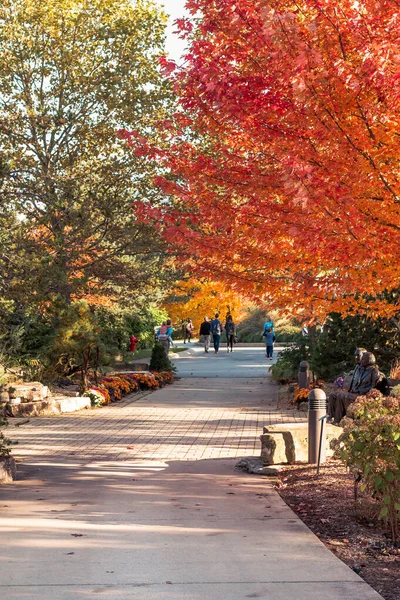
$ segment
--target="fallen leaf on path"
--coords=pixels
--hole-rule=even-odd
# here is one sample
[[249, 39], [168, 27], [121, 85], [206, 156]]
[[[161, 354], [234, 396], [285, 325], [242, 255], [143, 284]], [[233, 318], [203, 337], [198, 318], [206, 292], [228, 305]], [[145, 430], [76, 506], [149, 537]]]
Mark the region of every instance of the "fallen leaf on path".
[[334, 540], [328, 540], [329, 543], [336, 546], [343, 546], [344, 544], [342, 542]]
[[74, 533], [72, 534], [71, 535], [71, 536], [76, 537], [82, 537], [86, 534], [82, 534]]
[[135, 448], [131, 446], [128, 446], [127, 449], [132, 450]]
[[166, 581], [166, 584], [171, 584], [172, 585], [173, 584], [172, 581]]
[[70, 553], [66, 553], [66, 555], [73, 555], [76, 553], [72, 552], [68, 552]]

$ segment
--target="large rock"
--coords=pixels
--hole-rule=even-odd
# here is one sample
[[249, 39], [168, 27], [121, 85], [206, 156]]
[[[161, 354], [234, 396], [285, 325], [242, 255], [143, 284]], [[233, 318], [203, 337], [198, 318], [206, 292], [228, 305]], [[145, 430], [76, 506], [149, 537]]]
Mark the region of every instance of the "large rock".
[[48, 395], [48, 388], [39, 382], [28, 382], [30, 383], [18, 384], [13, 384], [8, 387], [13, 389], [12, 393], [13, 397], [19, 397], [25, 399], [29, 401], [37, 401], [44, 400]]
[[10, 483], [16, 479], [16, 464], [14, 458], [10, 456], [2, 457], [0, 455], [0, 484], [5, 483]]
[[60, 414], [60, 410], [55, 404], [52, 400], [41, 400], [43, 401], [26, 402], [18, 404], [9, 404], [7, 409], [9, 416], [21, 418], [22, 417], [47, 416], [55, 415]]
[[[300, 461], [308, 462], [308, 423], [291, 423], [287, 424], [273, 425], [264, 427], [264, 433], [260, 436], [261, 444], [261, 458], [263, 465], [280, 464], [288, 463], [293, 464]], [[326, 423], [326, 456], [332, 456], [333, 452], [330, 447], [331, 440], [337, 438], [343, 430], [340, 428]]]

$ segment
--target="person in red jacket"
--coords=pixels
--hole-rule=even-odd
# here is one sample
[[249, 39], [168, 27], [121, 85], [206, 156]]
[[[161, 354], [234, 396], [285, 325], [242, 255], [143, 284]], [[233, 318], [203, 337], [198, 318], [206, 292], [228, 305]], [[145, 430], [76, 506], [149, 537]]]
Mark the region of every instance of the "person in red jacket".
[[130, 338], [130, 344], [129, 351], [131, 352], [135, 352], [136, 350], [137, 343], [139, 342], [139, 339], [134, 336], [136, 335], [132, 334]]

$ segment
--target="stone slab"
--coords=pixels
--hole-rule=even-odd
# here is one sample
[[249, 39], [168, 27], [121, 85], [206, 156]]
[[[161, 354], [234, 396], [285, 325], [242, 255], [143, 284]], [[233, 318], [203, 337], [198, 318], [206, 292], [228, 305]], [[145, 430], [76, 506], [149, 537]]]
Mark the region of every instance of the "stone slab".
[[7, 404], [7, 411], [9, 416], [17, 418], [58, 415], [62, 413], [69, 413], [91, 407], [90, 398], [86, 397], [76, 397], [54, 396], [53, 398], [41, 401], [25, 402], [18, 404]]
[[107, 376], [114, 376], [128, 374], [138, 374], [143, 375], [143, 374], [147, 375], [151, 377], [154, 377], [153, 373], [152, 373], [148, 370], [137, 370], [139, 369], [134, 370], [130, 369], [130, 370], [112, 372], [107, 374]]
[[91, 403], [90, 398], [81, 396], [83, 397], [67, 397], [59, 398], [55, 397], [54, 400], [55, 405], [56, 405], [61, 413], [68, 413], [78, 411], [82, 409], [91, 408]]
[[150, 362], [148, 361], [146, 362], [135, 362], [131, 363], [131, 365], [132, 369], [140, 372], [149, 370]]
[[13, 482], [16, 478], [16, 464], [14, 458], [10, 456], [6, 457], [0, 457], [0, 484], [9, 483]]
[[63, 396], [66, 397], [79, 397], [80, 395], [79, 391], [77, 391], [73, 389], [64, 388], [60, 388], [56, 387], [53, 391], [53, 395]]
[[[301, 461], [308, 461], [308, 423], [288, 423], [286, 424], [264, 426], [264, 433], [260, 436], [261, 444], [261, 460], [264, 465], [293, 463]], [[334, 426], [330, 424], [326, 424], [326, 456], [332, 456], [331, 441], [340, 435], [342, 429]]]

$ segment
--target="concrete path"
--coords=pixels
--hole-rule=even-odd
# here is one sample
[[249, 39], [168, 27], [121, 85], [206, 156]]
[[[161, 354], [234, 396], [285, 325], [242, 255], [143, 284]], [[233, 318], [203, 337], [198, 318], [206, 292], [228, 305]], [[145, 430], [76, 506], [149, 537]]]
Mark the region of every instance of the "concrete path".
[[276, 362], [278, 351], [274, 351], [274, 356], [272, 360], [265, 357], [265, 346], [258, 347], [254, 346], [235, 346], [233, 353], [227, 354], [226, 345], [222, 345], [217, 355], [211, 347], [208, 354], [204, 353], [204, 348], [198, 344], [189, 345], [188, 351], [182, 355], [177, 355], [176, 363], [178, 368], [178, 374], [182, 377], [197, 377], [242, 378], [265, 377], [269, 377], [269, 367]]
[[259, 454], [259, 437], [263, 424], [305, 418], [296, 411], [285, 412], [276, 406], [275, 389], [266, 378], [215, 378], [183, 378], [173, 386], [102, 409], [62, 417], [40, 418], [18, 428], [11, 424], [9, 435], [19, 442], [13, 453], [21, 458], [19, 482], [0, 488], [0, 596], [2, 600], [83, 600], [87, 598], [154, 600], [236, 600], [250, 598], [276, 600], [380, 600], [380, 596], [325, 548], [279, 497], [267, 479], [235, 471], [236, 457]]

